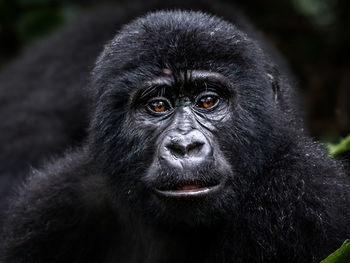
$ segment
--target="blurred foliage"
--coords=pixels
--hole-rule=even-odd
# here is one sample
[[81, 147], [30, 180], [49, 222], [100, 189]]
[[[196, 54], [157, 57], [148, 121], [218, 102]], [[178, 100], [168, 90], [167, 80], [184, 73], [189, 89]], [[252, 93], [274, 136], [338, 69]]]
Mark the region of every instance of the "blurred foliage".
[[319, 263], [349, 263], [350, 261], [350, 240], [346, 240], [341, 247], [329, 256], [324, 260]]
[[49, 32], [58, 25], [61, 24], [63, 19], [61, 9], [57, 8], [47, 8], [40, 10], [34, 10], [26, 13], [17, 21], [16, 26], [16, 31], [18, 35], [20, 41], [25, 44], [35, 39], [39, 36], [45, 34]]
[[0, 0], [0, 65], [7, 61], [25, 46], [44, 35], [45, 35], [54, 30], [66, 20], [69, 19], [76, 10], [75, 6], [71, 1], [49, 0]]
[[335, 19], [336, 21], [334, 6], [335, 8], [335, 1], [323, 0], [292, 0], [292, 3], [296, 9], [298, 11], [307, 16], [308, 16], [318, 24], [321, 26], [327, 26], [335, 22]]

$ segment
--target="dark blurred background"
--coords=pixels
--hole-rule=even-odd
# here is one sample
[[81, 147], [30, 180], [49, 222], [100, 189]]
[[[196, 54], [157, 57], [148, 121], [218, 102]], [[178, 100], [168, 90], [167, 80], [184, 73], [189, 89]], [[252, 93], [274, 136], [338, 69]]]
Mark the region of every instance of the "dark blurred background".
[[[237, 0], [232, 2], [239, 6], [247, 16], [279, 50], [289, 63], [298, 80], [301, 89], [306, 110], [307, 123], [313, 137], [326, 142], [336, 142], [350, 133], [350, 60], [349, 52], [350, 44], [350, 0]], [[41, 37], [53, 31], [58, 27], [69, 20], [74, 19], [79, 10], [86, 8], [94, 2], [99, 3], [104, 1], [60, 0], [0, 0], [0, 68], [20, 53], [22, 49]]]

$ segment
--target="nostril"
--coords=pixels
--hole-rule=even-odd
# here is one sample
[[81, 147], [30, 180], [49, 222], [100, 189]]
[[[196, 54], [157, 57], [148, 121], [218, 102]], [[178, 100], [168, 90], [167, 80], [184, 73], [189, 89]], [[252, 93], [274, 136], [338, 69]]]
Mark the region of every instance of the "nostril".
[[173, 143], [166, 145], [166, 147], [173, 156], [180, 158], [182, 158], [187, 155], [188, 156], [194, 156], [199, 155], [203, 147], [204, 143], [200, 142], [194, 142], [188, 145], [184, 145], [176, 143]]
[[186, 153], [186, 148], [178, 144], [170, 144], [165, 147], [170, 151], [170, 153], [173, 155], [177, 157], [183, 157]]
[[195, 142], [193, 143], [192, 143], [186, 147], [186, 152], [189, 156], [193, 156], [199, 154], [201, 150], [203, 147], [204, 143], [200, 142]]

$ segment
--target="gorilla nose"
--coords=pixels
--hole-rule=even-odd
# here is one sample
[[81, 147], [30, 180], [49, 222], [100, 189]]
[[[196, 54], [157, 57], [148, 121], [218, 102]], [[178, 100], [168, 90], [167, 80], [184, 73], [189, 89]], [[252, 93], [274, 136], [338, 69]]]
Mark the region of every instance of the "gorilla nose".
[[203, 147], [204, 143], [202, 142], [197, 142], [197, 141], [189, 143], [175, 141], [173, 142], [172, 142], [166, 146], [173, 156], [177, 156], [179, 158], [184, 158], [186, 155], [190, 157], [191, 156], [193, 156], [198, 155]]
[[160, 154], [162, 159], [168, 162], [172, 166], [181, 168], [184, 166], [195, 166], [200, 164], [205, 161], [212, 151], [209, 143], [205, 136], [201, 132], [197, 130], [193, 130], [185, 134], [182, 134], [178, 132], [172, 132], [166, 136], [162, 145]]

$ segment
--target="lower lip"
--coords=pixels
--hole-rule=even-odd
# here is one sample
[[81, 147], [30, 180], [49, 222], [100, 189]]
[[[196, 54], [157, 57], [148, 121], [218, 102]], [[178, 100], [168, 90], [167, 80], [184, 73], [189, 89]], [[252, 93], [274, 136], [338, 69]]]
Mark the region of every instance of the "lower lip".
[[216, 191], [220, 188], [220, 185], [214, 185], [216, 186], [204, 187], [195, 189], [183, 190], [161, 190], [157, 189], [154, 191], [159, 194], [166, 197], [180, 198], [193, 197], [198, 197], [205, 196], [212, 193]]

